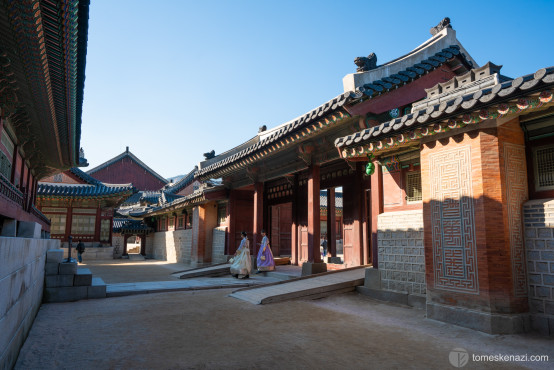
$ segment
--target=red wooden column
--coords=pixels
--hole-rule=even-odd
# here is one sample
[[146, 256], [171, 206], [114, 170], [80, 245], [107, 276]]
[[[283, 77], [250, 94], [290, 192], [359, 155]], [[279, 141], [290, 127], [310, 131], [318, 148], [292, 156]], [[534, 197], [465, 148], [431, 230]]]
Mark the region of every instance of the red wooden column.
[[375, 163], [375, 171], [373, 175], [371, 175], [371, 251], [372, 249], [371, 255], [373, 268], [378, 268], [378, 215], [383, 213], [383, 182], [381, 165]]
[[328, 251], [332, 257], [336, 257], [336, 218], [335, 189], [330, 187], [327, 191], [327, 241]]
[[141, 241], [141, 245], [140, 254], [143, 256], [145, 256], [146, 246], [146, 234], [142, 235], [140, 235]]
[[298, 176], [294, 175], [293, 185], [292, 189], [293, 193], [292, 210], [291, 235], [291, 262], [293, 265], [297, 265], [299, 261], [298, 256], [298, 204], [297, 206], [298, 200]]
[[318, 263], [321, 262], [320, 247], [320, 169], [319, 165], [312, 165], [309, 170], [308, 185], [308, 262]]
[[363, 182], [362, 163], [357, 161], [355, 171], [355, 179], [353, 188], [354, 190], [354, 200], [355, 198], [354, 207], [353, 232], [354, 241], [353, 239], [353, 263], [358, 266], [363, 264], [363, 229], [362, 231], [363, 219], [362, 213], [363, 211]]
[[254, 185], [254, 197], [253, 204], [254, 202], [253, 231], [253, 245], [252, 252], [253, 250], [253, 255], [257, 255], [259, 248], [258, 243], [261, 243], [262, 238], [261, 234], [261, 230], [263, 227], [264, 218], [263, 215], [264, 211], [263, 200], [263, 189], [264, 185], [263, 182], [256, 182]]
[[129, 236], [128, 235], [124, 235], [123, 251], [122, 256], [126, 256], [128, 255], [127, 250], [127, 240]]
[[225, 254], [228, 255], [233, 254], [236, 250], [236, 246], [234, 246], [235, 242], [235, 236], [236, 230], [235, 232], [236, 225], [235, 227], [236, 221], [235, 223], [236, 214], [235, 216], [236, 210], [236, 191], [230, 189], [229, 194], [229, 199], [227, 205], [227, 209], [228, 225], [226, 239], [225, 250]]

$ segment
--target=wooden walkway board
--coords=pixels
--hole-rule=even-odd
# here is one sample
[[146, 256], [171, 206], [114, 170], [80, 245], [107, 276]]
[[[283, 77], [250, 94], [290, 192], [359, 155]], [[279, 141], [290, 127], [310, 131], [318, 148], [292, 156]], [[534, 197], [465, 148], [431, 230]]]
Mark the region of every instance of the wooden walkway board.
[[274, 303], [292, 299], [305, 298], [309, 298], [313, 299], [327, 296], [333, 294], [341, 293], [355, 290], [356, 286], [364, 285], [365, 272], [364, 268], [357, 269], [312, 277], [299, 280], [295, 280], [281, 284], [266, 286], [233, 292], [230, 296], [239, 299], [255, 304], [263, 304]]

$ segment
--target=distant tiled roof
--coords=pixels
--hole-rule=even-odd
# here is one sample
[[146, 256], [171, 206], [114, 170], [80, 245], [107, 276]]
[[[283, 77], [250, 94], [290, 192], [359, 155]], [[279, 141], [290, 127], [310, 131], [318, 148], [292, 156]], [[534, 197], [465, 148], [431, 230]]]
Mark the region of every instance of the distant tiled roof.
[[[335, 195], [335, 207], [338, 208], [342, 208], [343, 206], [343, 197], [342, 193], [336, 192]], [[320, 194], [320, 207], [325, 208], [327, 207], [327, 192], [325, 191], [321, 191]]]
[[146, 232], [154, 230], [145, 224], [142, 220], [135, 220], [120, 218], [113, 218], [113, 227], [112, 229], [114, 233], [139, 233]]
[[78, 168], [71, 168], [69, 171], [87, 183], [85, 184], [49, 183], [43, 182], [38, 182], [37, 196], [42, 197], [75, 197], [79, 198], [92, 197], [109, 197], [128, 194], [132, 194], [136, 189], [130, 184], [112, 184], [104, 183], [83, 172]]
[[163, 183], [167, 183], [168, 181], [149, 167], [144, 163], [137, 157], [127, 149], [126, 151], [102, 164], [86, 172], [91, 175], [100, 170], [109, 166], [114, 163], [127, 157], [131, 159], [144, 169]]
[[180, 191], [194, 181], [195, 175], [195, 174], [198, 170], [196, 166], [191, 172], [184, 176], [178, 181], [173, 184], [166, 185], [166, 186], [165, 190], [166, 194], [174, 194]]
[[[552, 101], [552, 88], [554, 84], [554, 67], [539, 69], [536, 73], [523, 76], [480, 89], [474, 89], [469, 93], [458, 92], [453, 96], [444, 96], [440, 101], [401, 117], [341, 138], [336, 139], [335, 146], [341, 149], [379, 141], [397, 136], [400, 134], [409, 132], [411, 136], [419, 137], [423, 133], [429, 131], [428, 126], [439, 121], [446, 121], [463, 115], [464, 124], [476, 123], [488, 118], [492, 118], [516, 112]], [[512, 107], [502, 103], [533, 94], [539, 95], [533, 100], [525, 99]], [[454, 120], [448, 123], [454, 129], [458, 123]], [[493, 110], [488, 108], [499, 104], [498, 109]], [[468, 113], [479, 112], [477, 117]]]
[[362, 93], [347, 92], [341, 94], [298, 118], [275, 129], [273, 133], [262, 139], [258, 142], [232, 155], [199, 170], [195, 175], [196, 178], [208, 178], [213, 173], [242, 159], [258, 152], [262, 150], [293, 133], [326, 116], [336, 112], [341, 111], [348, 114], [343, 108], [345, 104], [360, 98]]

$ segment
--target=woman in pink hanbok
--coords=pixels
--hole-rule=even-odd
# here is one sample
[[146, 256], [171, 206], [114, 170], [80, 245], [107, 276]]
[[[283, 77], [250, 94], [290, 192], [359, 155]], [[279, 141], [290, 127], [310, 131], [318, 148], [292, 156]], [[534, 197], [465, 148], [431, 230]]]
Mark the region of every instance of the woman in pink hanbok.
[[249, 246], [249, 241], [247, 238], [247, 233], [243, 231], [241, 234], [242, 238], [241, 243], [234, 256], [231, 263], [230, 271], [232, 276], [236, 278], [243, 279], [248, 279], [251, 272], [251, 262]]
[[268, 238], [264, 229], [262, 229], [261, 232], [262, 237], [263, 237], [257, 257], [257, 265], [258, 273], [266, 271], [271, 271], [275, 270], [275, 264], [272, 252], [269, 243]]

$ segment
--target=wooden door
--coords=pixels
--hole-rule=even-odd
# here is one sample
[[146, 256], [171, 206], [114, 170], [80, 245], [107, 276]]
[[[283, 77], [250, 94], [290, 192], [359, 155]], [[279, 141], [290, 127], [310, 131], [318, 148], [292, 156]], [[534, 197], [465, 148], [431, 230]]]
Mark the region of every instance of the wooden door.
[[280, 213], [279, 226], [280, 230], [279, 243], [279, 255], [291, 256], [291, 239], [292, 217], [292, 203], [291, 202], [280, 205]]
[[270, 244], [272, 252], [274, 256], [279, 256], [280, 244], [280, 209], [279, 204], [275, 206], [271, 206], [271, 217]]
[[299, 253], [299, 262], [307, 262], [308, 260], [308, 247], [309, 249], [308, 240], [308, 227], [306, 226], [299, 226], [300, 231], [299, 233], [300, 241], [299, 239], [300, 244]]

